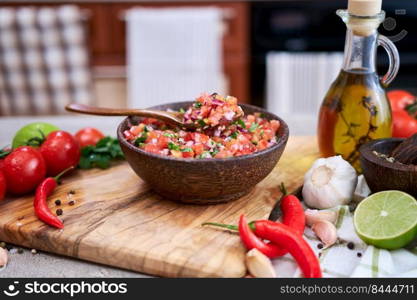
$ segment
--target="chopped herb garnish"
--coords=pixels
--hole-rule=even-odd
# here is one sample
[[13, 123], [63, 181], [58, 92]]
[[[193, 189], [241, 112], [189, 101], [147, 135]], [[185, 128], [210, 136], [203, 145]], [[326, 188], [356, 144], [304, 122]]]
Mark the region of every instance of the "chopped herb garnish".
[[138, 146], [146, 141], [147, 137], [148, 136], [146, 132], [144, 132], [139, 136], [141, 137], [136, 138], [136, 140], [134, 142], [135, 145]]
[[213, 157], [220, 151], [217, 149], [212, 150], [214, 151], [209, 152], [212, 157]]
[[184, 148], [179, 151], [183, 152], [191, 152], [194, 150], [192, 148], [186, 147], [188, 148]]
[[239, 133], [237, 131], [233, 132], [230, 136], [231, 138], [236, 139], [238, 137]]
[[185, 112], [184, 108], [180, 108], [179, 111], [181, 113], [185, 113]]
[[259, 124], [257, 123], [252, 123], [249, 129], [250, 132], [255, 132], [255, 131], [259, 126]]
[[245, 123], [242, 119], [237, 119], [234, 123], [234, 124], [238, 125], [243, 128], [246, 129], [246, 127]]
[[180, 146], [174, 143], [170, 142], [168, 144], [168, 149], [170, 150], [174, 150], [178, 151], [180, 150]]
[[204, 120], [200, 120], [202, 119], [198, 120], [199, 125], [203, 127], [206, 126], [206, 122], [205, 124]]
[[202, 103], [200, 102], [195, 102], [194, 105], [195, 108], [201, 108], [202, 107]]
[[165, 136], [171, 138], [175, 138], [176, 136], [176, 135], [172, 133], [167, 133], [167, 132], [163, 134]]

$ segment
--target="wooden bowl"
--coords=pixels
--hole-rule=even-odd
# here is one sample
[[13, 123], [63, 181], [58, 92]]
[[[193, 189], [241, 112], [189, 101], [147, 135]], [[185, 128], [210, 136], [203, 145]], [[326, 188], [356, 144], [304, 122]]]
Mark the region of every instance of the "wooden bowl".
[[[117, 135], [122, 149], [128, 162], [137, 175], [149, 184], [157, 193], [166, 198], [177, 201], [198, 204], [215, 204], [235, 200], [249, 193], [251, 189], [271, 172], [280, 158], [285, 148], [289, 135], [288, 125], [280, 118], [258, 107], [242, 104], [241, 106], [246, 114], [260, 112], [268, 119], [275, 119], [281, 121], [281, 126], [277, 134], [279, 138], [276, 144], [261, 151], [252, 154], [235, 157], [219, 159], [215, 158], [199, 159], [188, 159], [163, 156], [146, 152], [129, 143], [124, 137], [123, 132], [129, 128], [131, 124], [137, 124], [140, 118], [128, 117], [118, 126]], [[166, 104], [152, 107], [153, 109], [164, 110], [170, 109], [177, 110], [188, 107], [192, 101]]]
[[413, 165], [407, 165], [396, 162], [390, 162], [383, 158], [376, 156], [373, 151], [383, 154], [389, 155], [395, 147], [405, 140], [401, 138], [387, 138], [371, 141], [364, 145], [360, 149], [360, 160], [364, 176], [372, 192], [377, 192], [387, 190], [398, 190], [403, 191], [417, 197], [417, 167]]

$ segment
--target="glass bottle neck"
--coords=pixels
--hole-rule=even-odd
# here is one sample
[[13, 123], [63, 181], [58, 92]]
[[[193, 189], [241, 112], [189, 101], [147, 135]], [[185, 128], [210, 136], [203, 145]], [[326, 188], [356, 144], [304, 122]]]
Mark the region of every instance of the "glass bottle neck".
[[343, 67], [341, 68], [345, 71], [367, 73], [371, 73], [376, 72], [376, 60], [378, 33], [375, 29], [372, 34], [366, 35], [367, 36], [356, 35], [352, 29], [348, 28], [347, 31], [345, 45]]

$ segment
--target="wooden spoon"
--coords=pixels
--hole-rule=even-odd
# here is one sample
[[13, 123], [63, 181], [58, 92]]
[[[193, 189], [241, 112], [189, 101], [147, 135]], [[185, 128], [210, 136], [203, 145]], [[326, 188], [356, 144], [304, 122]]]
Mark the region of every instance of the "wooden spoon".
[[86, 114], [106, 116], [133, 116], [146, 117], [158, 119], [165, 122], [175, 126], [179, 126], [183, 128], [190, 129], [194, 129], [196, 125], [192, 124], [184, 123], [181, 113], [177, 112], [171, 112], [155, 110], [137, 109], [132, 109], [108, 108], [88, 106], [83, 104], [71, 103], [66, 106], [66, 110], [73, 112]]

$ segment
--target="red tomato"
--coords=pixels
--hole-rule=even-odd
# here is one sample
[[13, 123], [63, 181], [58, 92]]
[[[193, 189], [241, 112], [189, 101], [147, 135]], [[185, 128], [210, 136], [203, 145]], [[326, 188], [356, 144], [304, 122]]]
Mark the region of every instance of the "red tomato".
[[160, 153], [160, 149], [157, 145], [153, 144], [146, 144], [144, 148], [144, 151], [157, 154]]
[[47, 167], [47, 172], [50, 176], [54, 176], [65, 170], [72, 166], [76, 166], [78, 164], [80, 157], [80, 149], [78, 144], [76, 140], [70, 133], [63, 131], [54, 131], [48, 135], [45, 141], [40, 148], [40, 151], [45, 160]]
[[7, 189], [6, 187], [7, 187], [6, 179], [4, 174], [1, 170], [0, 173], [0, 200], [3, 200]]
[[184, 151], [186, 152], [182, 152], [182, 157], [185, 158], [190, 158], [194, 157], [194, 151]]
[[415, 119], [411, 116], [405, 111], [394, 111], [393, 114], [393, 136], [396, 137], [407, 138], [416, 133], [417, 133], [417, 120]]
[[80, 130], [75, 134], [75, 138], [79, 144], [80, 147], [82, 148], [86, 146], [92, 145], [93, 146], [97, 144], [97, 142], [101, 140], [104, 136], [102, 132], [97, 129], [89, 127]]
[[21, 146], [16, 149], [4, 159], [4, 163], [3, 172], [6, 178], [8, 190], [13, 194], [20, 195], [30, 192], [35, 189], [40, 182], [45, 178], [46, 172], [46, 165], [44, 159], [39, 151], [29, 146]]
[[410, 93], [406, 91], [402, 90], [394, 90], [387, 93], [391, 106], [393, 112], [394, 111], [405, 110], [405, 107], [410, 104], [414, 103], [416, 101], [416, 97]]

